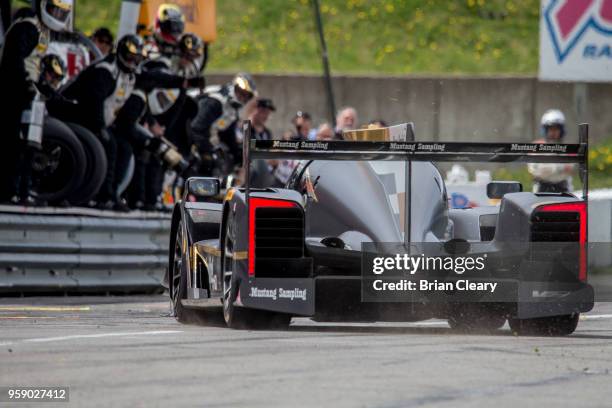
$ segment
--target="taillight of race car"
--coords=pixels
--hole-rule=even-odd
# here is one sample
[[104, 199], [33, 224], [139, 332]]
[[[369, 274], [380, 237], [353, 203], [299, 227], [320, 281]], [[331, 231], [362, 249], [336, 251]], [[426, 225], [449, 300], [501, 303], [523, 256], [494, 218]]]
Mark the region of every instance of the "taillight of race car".
[[587, 256], [586, 252], [587, 232], [587, 213], [586, 202], [580, 201], [576, 202], [548, 204], [539, 206], [535, 209], [532, 216], [531, 237], [531, 242], [579, 242], [579, 279], [584, 282], [587, 278]]
[[249, 276], [254, 276], [259, 264], [263, 265], [265, 261], [277, 259], [287, 259], [300, 258], [304, 256], [304, 213], [301, 207], [296, 203], [291, 201], [251, 197], [249, 201], [249, 247], [248, 270]]

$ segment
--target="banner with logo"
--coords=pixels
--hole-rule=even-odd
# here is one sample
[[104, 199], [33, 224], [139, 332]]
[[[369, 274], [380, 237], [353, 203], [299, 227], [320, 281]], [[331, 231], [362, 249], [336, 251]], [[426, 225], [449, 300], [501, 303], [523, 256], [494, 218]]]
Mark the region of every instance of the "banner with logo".
[[603, 82], [612, 81], [612, 0], [542, 0], [542, 5], [540, 25], [540, 79], [551, 81]]

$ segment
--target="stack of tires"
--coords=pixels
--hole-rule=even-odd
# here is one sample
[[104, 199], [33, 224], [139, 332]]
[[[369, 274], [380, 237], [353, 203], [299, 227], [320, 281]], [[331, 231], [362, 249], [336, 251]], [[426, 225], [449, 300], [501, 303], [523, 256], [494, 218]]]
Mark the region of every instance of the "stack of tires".
[[107, 169], [107, 160], [104, 148], [98, 138], [88, 130], [76, 124], [63, 122], [48, 116], [45, 120], [42, 149], [34, 154], [32, 162], [33, 178], [40, 199], [51, 205], [86, 205], [96, 196], [104, 181]]

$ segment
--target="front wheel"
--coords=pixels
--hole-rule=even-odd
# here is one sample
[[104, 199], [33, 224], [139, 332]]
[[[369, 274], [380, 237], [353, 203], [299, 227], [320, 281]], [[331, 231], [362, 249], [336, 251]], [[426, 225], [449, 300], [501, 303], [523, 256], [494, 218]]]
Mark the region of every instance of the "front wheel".
[[172, 256], [172, 261], [170, 265], [170, 272], [169, 287], [171, 307], [174, 317], [180, 322], [188, 322], [188, 313], [181, 301], [186, 298], [187, 287], [186, 264], [184, 246], [185, 245], [183, 231], [182, 220], [177, 226], [174, 240], [174, 244]]
[[518, 335], [558, 336], [564, 336], [572, 334], [576, 329], [578, 324], [580, 313], [575, 313], [570, 315], [554, 316], [550, 317], [527, 319], [509, 319], [508, 321], [512, 332]]

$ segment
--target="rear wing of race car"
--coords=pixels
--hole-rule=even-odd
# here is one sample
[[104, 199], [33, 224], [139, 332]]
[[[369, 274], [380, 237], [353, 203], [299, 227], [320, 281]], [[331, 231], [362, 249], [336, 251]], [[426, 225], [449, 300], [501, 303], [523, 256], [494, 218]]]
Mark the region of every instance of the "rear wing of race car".
[[[532, 163], [574, 163], [579, 165], [580, 176], [583, 186], [583, 199], [588, 202], [588, 150], [589, 124], [579, 124], [579, 144], [501, 143], [486, 143], [430, 142], [414, 140], [414, 127], [411, 123], [380, 129], [369, 129], [345, 132], [343, 141], [304, 141], [258, 140], [252, 139], [253, 132], [250, 121], [245, 121], [242, 126], [245, 137], [243, 160], [245, 167], [245, 192], [247, 203], [250, 192], [250, 164], [252, 160], [266, 159], [325, 160], [370, 161], [386, 160], [407, 162], [406, 199], [410, 203], [412, 165], [412, 161], [451, 162]], [[408, 206], [406, 231], [410, 231], [410, 206]]]

